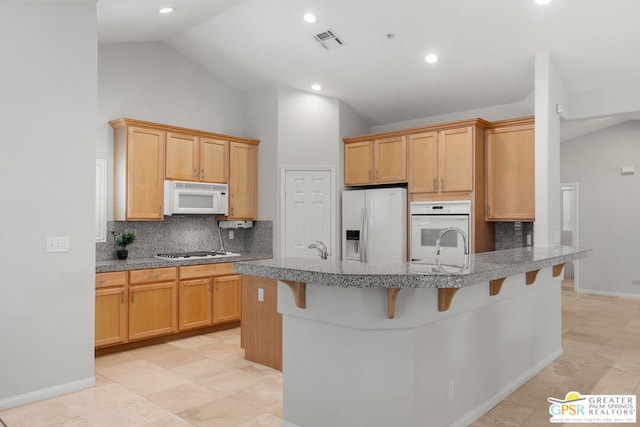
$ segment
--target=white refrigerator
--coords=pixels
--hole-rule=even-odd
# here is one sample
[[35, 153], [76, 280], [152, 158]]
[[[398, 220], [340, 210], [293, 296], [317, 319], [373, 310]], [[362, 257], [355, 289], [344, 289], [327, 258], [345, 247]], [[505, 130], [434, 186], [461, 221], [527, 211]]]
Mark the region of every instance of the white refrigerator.
[[407, 190], [403, 188], [383, 188], [378, 189], [342, 191], [342, 259], [364, 262], [403, 262], [407, 260]]

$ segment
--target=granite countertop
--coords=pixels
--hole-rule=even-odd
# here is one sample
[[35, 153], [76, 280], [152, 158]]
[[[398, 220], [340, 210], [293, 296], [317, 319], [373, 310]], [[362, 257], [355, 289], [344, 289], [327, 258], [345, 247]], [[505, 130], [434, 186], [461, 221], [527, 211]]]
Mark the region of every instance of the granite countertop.
[[554, 247], [529, 247], [503, 250], [469, 255], [469, 266], [464, 269], [460, 268], [464, 262], [463, 258], [445, 257], [441, 258], [441, 267], [437, 266], [434, 259], [432, 264], [403, 262], [383, 263], [361, 263], [357, 261], [345, 261], [297, 258], [285, 258], [235, 263], [234, 267], [235, 273], [329, 286], [342, 287], [377, 288], [458, 288], [552, 266], [587, 257], [592, 250], [563, 246]]
[[273, 255], [261, 253], [244, 253], [239, 256], [219, 258], [184, 260], [166, 260], [153, 257], [143, 258], [136, 258], [124, 260], [118, 260], [96, 261], [96, 273], [155, 268], [196, 265], [205, 264], [224, 263], [244, 261], [262, 260], [272, 258]]

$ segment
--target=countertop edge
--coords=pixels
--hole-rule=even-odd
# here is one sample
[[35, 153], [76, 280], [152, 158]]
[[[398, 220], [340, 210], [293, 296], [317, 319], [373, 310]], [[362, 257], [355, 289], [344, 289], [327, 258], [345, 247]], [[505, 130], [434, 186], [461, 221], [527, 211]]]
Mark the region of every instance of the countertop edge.
[[137, 258], [125, 260], [116, 260], [96, 261], [95, 273], [137, 270], [144, 269], [173, 267], [196, 265], [226, 263], [234, 263], [238, 262], [271, 259], [273, 255], [262, 253], [247, 253], [236, 257], [232, 257], [208, 259], [182, 260], [177, 261], [165, 260], [153, 257], [143, 258]]

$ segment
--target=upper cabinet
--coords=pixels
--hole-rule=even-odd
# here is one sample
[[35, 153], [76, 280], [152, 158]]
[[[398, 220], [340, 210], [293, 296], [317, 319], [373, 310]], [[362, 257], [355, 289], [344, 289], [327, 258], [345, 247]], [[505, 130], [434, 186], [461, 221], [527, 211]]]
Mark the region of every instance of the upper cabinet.
[[179, 134], [167, 131], [166, 146], [166, 169], [165, 178], [170, 180], [197, 181], [220, 183], [227, 183], [228, 178], [228, 142], [223, 140], [201, 137], [191, 134]]
[[163, 191], [165, 140], [165, 133], [156, 129], [137, 126], [129, 126], [123, 124], [114, 128], [114, 220], [118, 221], [129, 220], [163, 220], [163, 206], [164, 198]]
[[535, 149], [534, 126], [534, 117], [511, 120], [493, 123], [487, 130], [487, 201], [486, 218], [490, 221], [533, 221], [535, 217], [535, 168], [534, 153]]
[[257, 193], [258, 181], [257, 176], [258, 146], [254, 144], [235, 142], [230, 143], [229, 180], [229, 209], [228, 218], [235, 220], [251, 220], [257, 218]]
[[114, 129], [114, 220], [163, 220], [164, 180], [196, 181], [229, 184], [229, 219], [257, 220], [257, 146], [260, 141], [209, 132], [126, 118], [122, 118], [109, 122]]
[[407, 182], [407, 142], [405, 136], [400, 136], [361, 141], [363, 140], [351, 141], [345, 138], [345, 185], [350, 186], [393, 183]]
[[473, 174], [474, 168], [474, 127], [470, 126], [465, 127], [412, 134], [408, 136], [409, 142], [409, 193], [427, 193], [472, 192], [474, 180]]

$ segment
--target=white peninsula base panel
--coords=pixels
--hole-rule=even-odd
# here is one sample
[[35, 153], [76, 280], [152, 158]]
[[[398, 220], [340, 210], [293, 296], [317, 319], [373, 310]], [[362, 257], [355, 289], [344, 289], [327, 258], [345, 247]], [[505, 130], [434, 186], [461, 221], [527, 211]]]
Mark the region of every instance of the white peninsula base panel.
[[551, 268], [543, 268], [532, 285], [525, 285], [525, 273], [506, 278], [499, 295], [489, 296], [489, 281], [462, 288], [456, 294], [448, 311], [438, 312], [438, 290], [434, 288], [404, 288], [398, 293], [394, 319], [387, 318], [387, 290], [383, 288], [352, 288], [306, 285], [306, 309], [297, 308], [289, 286], [279, 282], [278, 309], [283, 315], [283, 427], [384, 427], [467, 426], [562, 354], [560, 277], [553, 277]]

